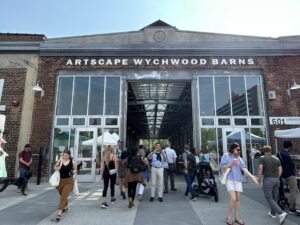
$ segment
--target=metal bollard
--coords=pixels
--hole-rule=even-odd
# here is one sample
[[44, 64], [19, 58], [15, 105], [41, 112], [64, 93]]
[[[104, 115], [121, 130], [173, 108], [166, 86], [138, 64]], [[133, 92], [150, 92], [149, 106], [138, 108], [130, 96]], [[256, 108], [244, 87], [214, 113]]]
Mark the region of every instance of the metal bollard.
[[41, 146], [39, 150], [39, 159], [38, 164], [37, 179], [37, 183], [35, 184], [40, 185], [41, 181], [42, 172], [43, 160], [43, 159], [46, 154], [46, 148], [43, 146]]

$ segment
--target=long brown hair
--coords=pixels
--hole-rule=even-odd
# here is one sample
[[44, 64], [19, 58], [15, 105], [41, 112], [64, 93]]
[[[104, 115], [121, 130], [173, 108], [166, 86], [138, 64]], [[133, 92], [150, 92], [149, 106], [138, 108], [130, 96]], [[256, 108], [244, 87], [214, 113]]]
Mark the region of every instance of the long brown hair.
[[106, 163], [104, 164], [108, 165], [110, 161], [111, 155], [112, 153], [114, 156], [114, 150], [111, 145], [108, 145], [105, 149], [103, 153], [103, 155], [102, 160]]
[[230, 147], [229, 149], [229, 153], [233, 154], [234, 153], [234, 149], [238, 147], [240, 147], [239, 143], [235, 142], [233, 142]]

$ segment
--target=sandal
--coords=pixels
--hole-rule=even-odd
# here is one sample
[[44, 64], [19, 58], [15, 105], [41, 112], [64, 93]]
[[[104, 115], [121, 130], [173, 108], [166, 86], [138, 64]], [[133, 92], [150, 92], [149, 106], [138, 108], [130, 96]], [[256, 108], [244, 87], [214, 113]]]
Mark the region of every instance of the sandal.
[[227, 218], [226, 222], [227, 224], [228, 225], [233, 225], [233, 223], [232, 218], [228, 217]]
[[240, 225], [245, 225], [244, 221], [239, 219], [238, 221], [236, 218], [235, 222]]
[[59, 222], [61, 219], [61, 215], [57, 215], [56, 220], [56, 222]]

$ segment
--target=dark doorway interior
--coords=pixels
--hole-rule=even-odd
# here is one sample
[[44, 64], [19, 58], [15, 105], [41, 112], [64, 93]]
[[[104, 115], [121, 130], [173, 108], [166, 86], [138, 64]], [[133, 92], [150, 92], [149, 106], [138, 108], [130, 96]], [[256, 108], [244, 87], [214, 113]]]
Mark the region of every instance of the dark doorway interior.
[[139, 139], [169, 139], [174, 147], [178, 148], [184, 144], [187, 143], [192, 145], [192, 134], [193, 129], [192, 124], [192, 112], [191, 89], [191, 81], [130, 81], [128, 84], [128, 100], [127, 123], [127, 143], [128, 147], [138, 144]]

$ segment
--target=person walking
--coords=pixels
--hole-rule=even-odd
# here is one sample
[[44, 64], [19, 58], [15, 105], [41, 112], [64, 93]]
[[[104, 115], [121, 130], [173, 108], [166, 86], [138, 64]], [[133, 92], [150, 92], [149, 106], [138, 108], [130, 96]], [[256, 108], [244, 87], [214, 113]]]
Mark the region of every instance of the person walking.
[[145, 187], [149, 180], [148, 162], [147, 157], [145, 155], [145, 150], [143, 145], [140, 145], [139, 148], [137, 156], [140, 157], [141, 157], [141, 159], [146, 166], [146, 168], [145, 170], [140, 172], [141, 176], [141, 180], [142, 179], [140, 183], [139, 182], [137, 188], [138, 192], [138, 199], [141, 201], [143, 198], [144, 191]]
[[73, 176], [76, 171], [77, 166], [76, 164], [71, 157], [71, 151], [67, 149], [65, 150], [64, 150], [62, 158], [55, 163], [54, 170], [57, 171], [57, 169], [60, 173], [60, 180], [59, 184], [56, 188], [59, 193], [60, 197], [60, 201], [57, 210], [57, 215], [56, 220], [57, 222], [61, 220], [61, 215], [67, 211], [68, 211], [68, 198], [69, 194], [73, 189], [74, 184], [74, 180]]
[[128, 170], [127, 174], [128, 186], [128, 203], [129, 201], [128, 207], [131, 208], [135, 205], [134, 202], [136, 194], [137, 186], [137, 184], [142, 182], [141, 171], [141, 167], [145, 167], [141, 164], [145, 164], [143, 160], [142, 161], [142, 156], [138, 155], [138, 149], [136, 148], [131, 148], [130, 151], [128, 158]]
[[151, 160], [151, 167], [152, 165], [151, 172], [151, 193], [150, 202], [153, 202], [154, 200], [155, 194], [155, 190], [157, 186], [158, 192], [158, 200], [161, 202], [163, 202], [163, 163], [166, 162], [167, 159], [165, 153], [163, 152], [159, 143], [157, 143], [156, 142], [154, 151], [153, 151], [149, 154], [148, 159]]
[[185, 197], [188, 197], [189, 192], [191, 195], [191, 200], [195, 201], [196, 200], [197, 200], [195, 193], [192, 187], [192, 180], [194, 179], [196, 171], [196, 160], [194, 154], [193, 155], [190, 151], [190, 146], [186, 144], [185, 146], [184, 144], [184, 152], [182, 153], [182, 157], [184, 164], [184, 176], [186, 184], [187, 185], [185, 193]]
[[288, 198], [289, 206], [289, 213], [292, 214], [298, 213], [296, 214], [300, 216], [300, 194], [299, 190], [297, 186], [297, 182], [295, 170], [295, 165], [292, 159], [289, 154], [289, 150], [293, 147], [292, 143], [289, 141], [284, 141], [283, 145], [283, 149], [279, 152], [278, 152], [277, 156], [281, 162], [282, 168], [283, 170], [281, 178], [288, 180], [287, 181], [289, 189], [289, 194]]
[[119, 164], [118, 170], [118, 174], [119, 184], [121, 192], [121, 195], [123, 199], [126, 199], [126, 194], [125, 196], [126, 188], [124, 184], [128, 181], [126, 181], [127, 171], [127, 151], [122, 151], [121, 156], [118, 160], [118, 166]]
[[113, 149], [112, 146], [108, 145], [104, 150], [101, 162], [100, 172], [101, 172], [100, 176], [104, 183], [103, 191], [102, 196], [103, 201], [102, 199], [101, 207], [105, 209], [109, 207], [106, 201], [106, 197], [109, 184], [110, 182], [111, 198], [111, 202], [113, 205], [116, 201], [115, 194], [115, 187], [116, 179], [118, 168], [118, 161]]
[[28, 187], [28, 181], [30, 176], [28, 175], [32, 172], [30, 172], [30, 168], [32, 163], [32, 154], [30, 150], [31, 149], [31, 145], [30, 144], [26, 144], [24, 147], [24, 150], [19, 153], [19, 171], [20, 175], [19, 177], [22, 182], [21, 182], [19, 187], [18, 185], [18, 192], [22, 191], [21, 192], [22, 195], [26, 195], [25, 192], [26, 189], [29, 190]]
[[[196, 176], [197, 178], [198, 184], [201, 182], [199, 182], [200, 180], [198, 179], [202, 178], [202, 175], [205, 174], [205, 168], [204, 170], [202, 163], [204, 162], [201, 162], [200, 153], [198, 149], [199, 148], [194, 148], [190, 150], [191, 154], [193, 154], [195, 158], [196, 168], [196, 170], [191, 180], [191, 183], [192, 185], [195, 179]], [[196, 174], [199, 173], [199, 175]]]
[[277, 202], [278, 202], [278, 195], [280, 183], [279, 179], [282, 173], [282, 169], [280, 161], [277, 157], [273, 156], [272, 155], [272, 150], [270, 146], [264, 146], [263, 149], [264, 155], [259, 158], [258, 176], [258, 180], [260, 183], [262, 174], [264, 175], [263, 180], [263, 189], [264, 195], [269, 205], [271, 210], [268, 214], [271, 218], [276, 218], [278, 213], [279, 223], [283, 224], [287, 216], [287, 212], [286, 214], [280, 207]]
[[242, 181], [243, 183], [243, 176], [242, 171], [247, 175], [258, 185], [258, 179], [248, 171], [244, 162], [240, 156], [240, 151], [241, 151], [240, 147], [238, 143], [235, 142], [230, 145], [229, 152], [222, 155], [220, 166], [221, 165], [222, 170], [226, 170], [226, 169], [230, 168], [230, 171], [227, 176], [226, 185], [229, 197], [228, 216], [226, 222], [229, 225], [233, 225], [232, 214], [234, 209], [235, 213], [235, 222], [240, 225], [244, 225], [246, 223], [240, 219], [239, 210], [240, 212], [240, 193], [243, 192]]
[[209, 164], [210, 163], [210, 159], [211, 155], [208, 150], [208, 147], [207, 146], [203, 146], [201, 149], [200, 156], [200, 162], [204, 162]]
[[164, 176], [163, 174], [164, 180], [164, 194], [168, 194], [169, 188], [168, 189], [168, 181], [170, 177], [170, 183], [171, 191], [176, 191], [177, 189], [175, 188], [174, 175], [176, 171], [176, 163], [177, 155], [174, 149], [171, 148], [171, 144], [166, 144], [165, 153], [167, 158], [166, 167], [165, 169], [164, 167]]

